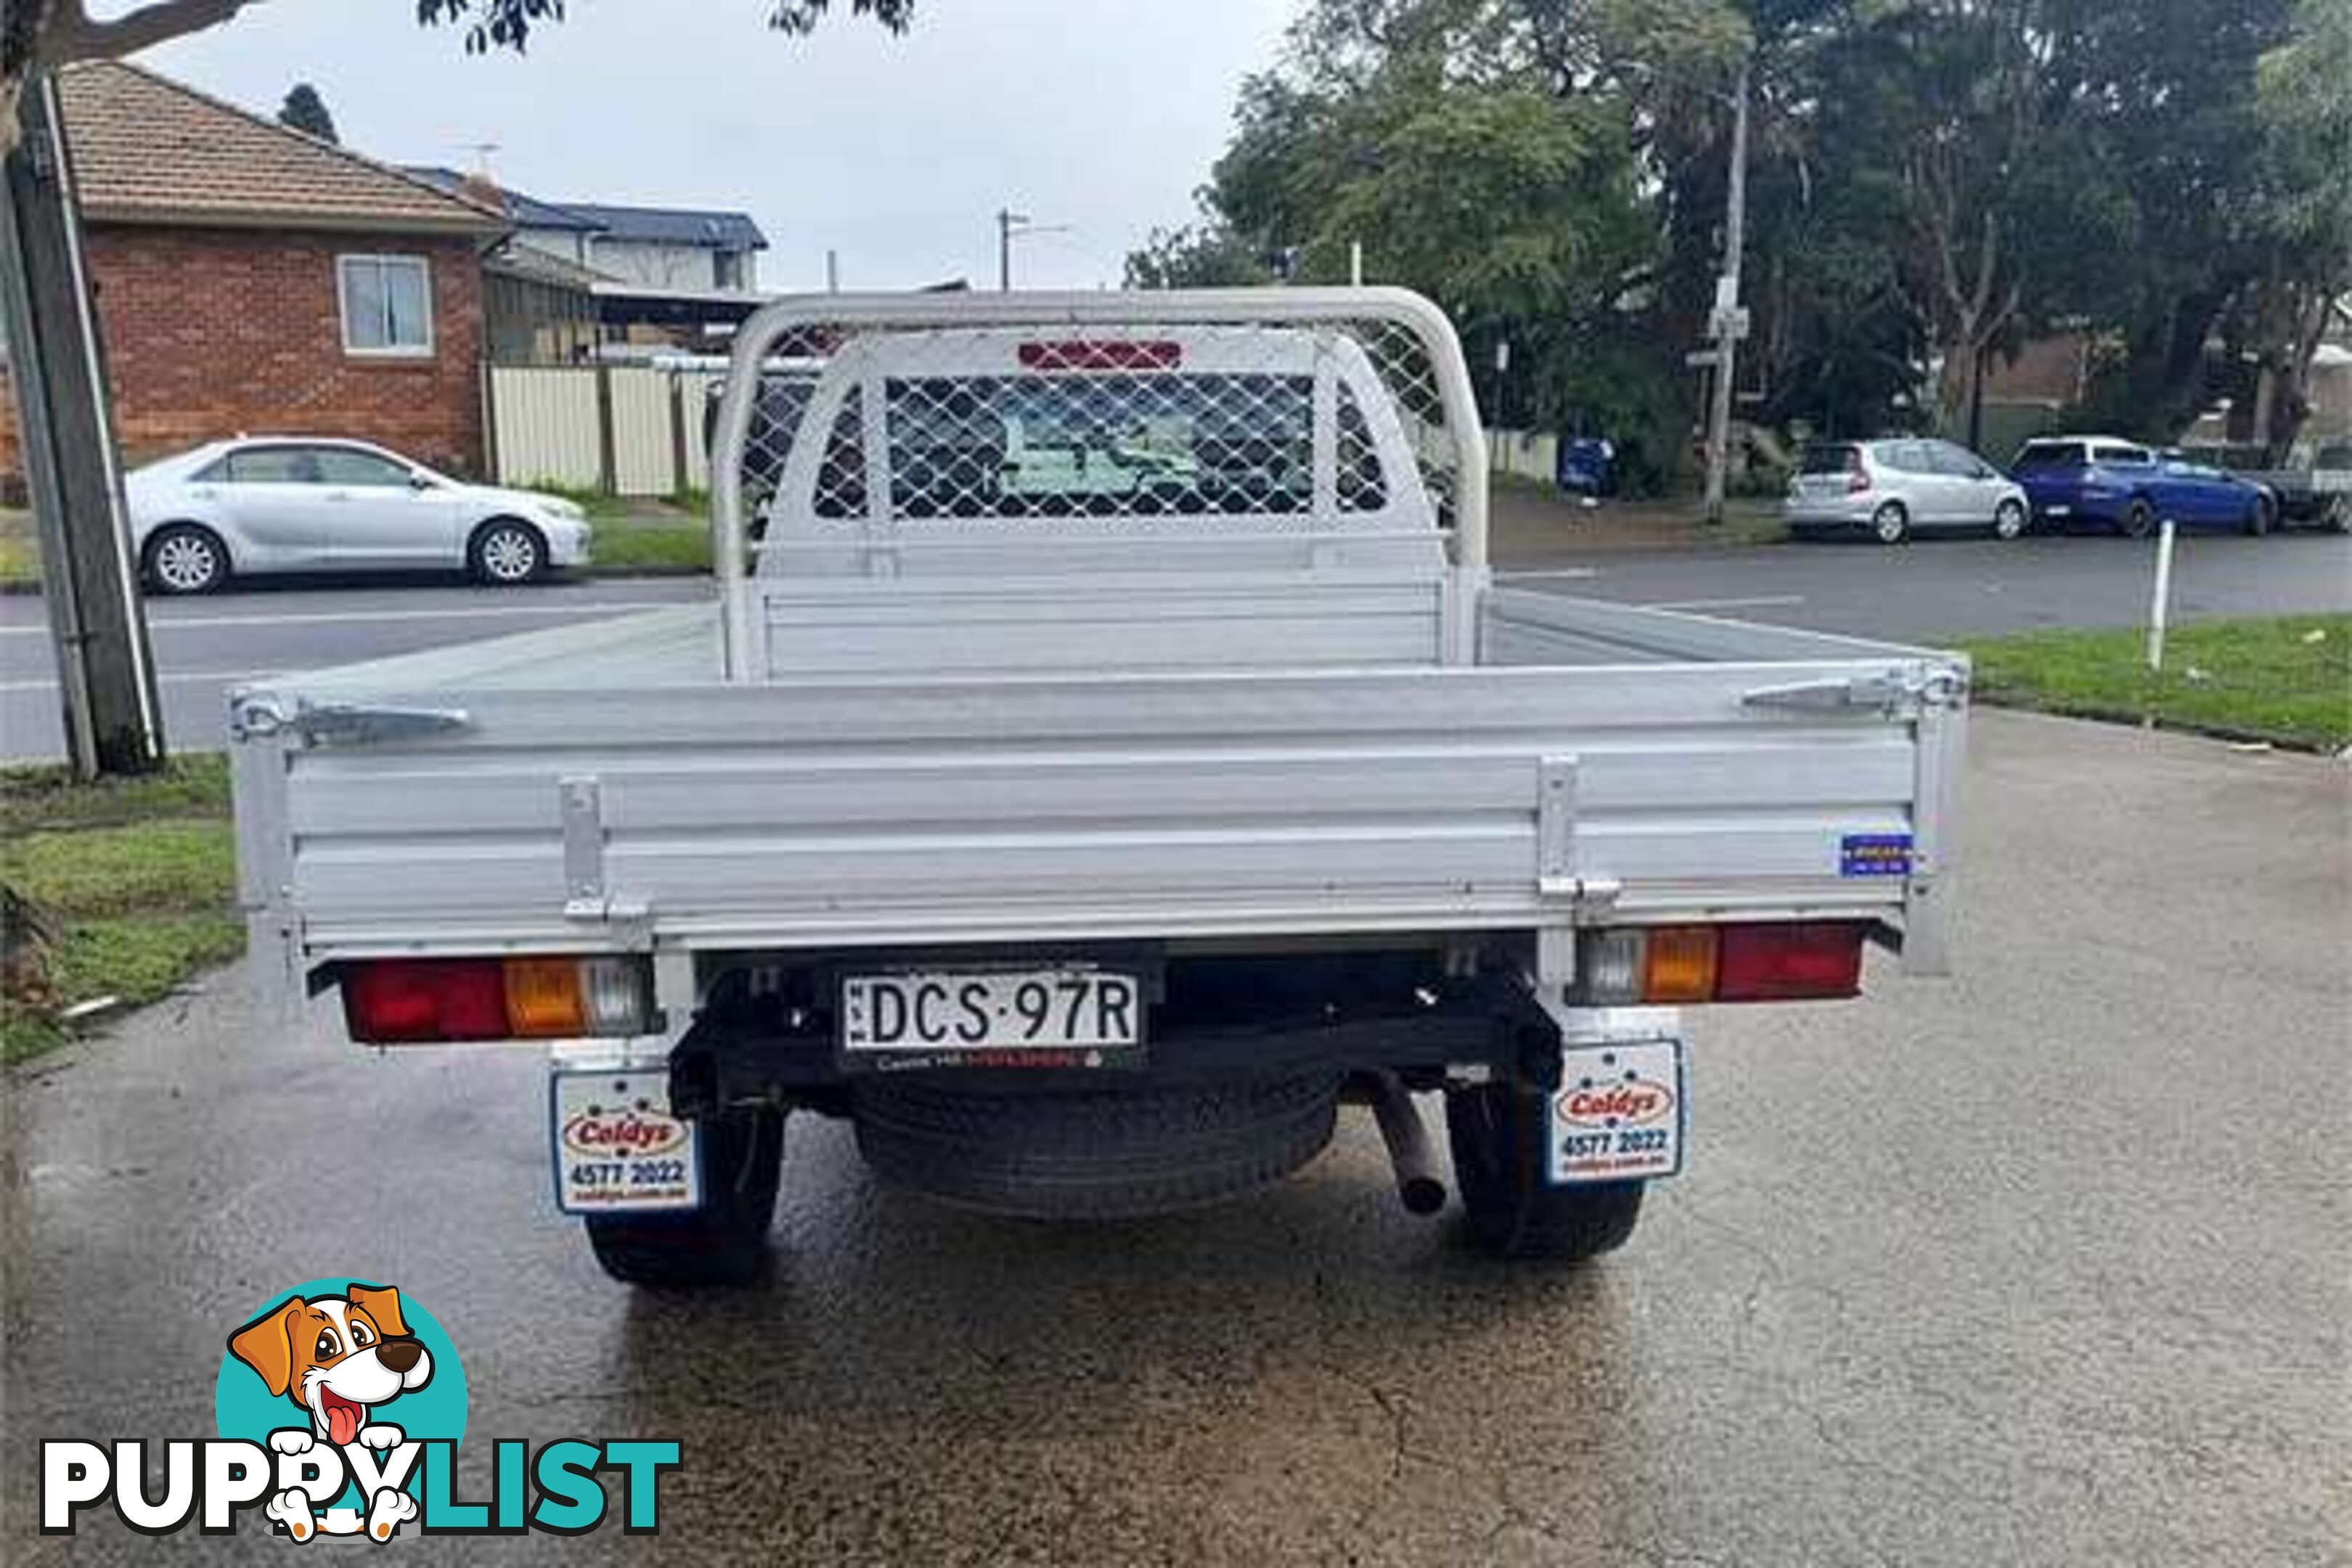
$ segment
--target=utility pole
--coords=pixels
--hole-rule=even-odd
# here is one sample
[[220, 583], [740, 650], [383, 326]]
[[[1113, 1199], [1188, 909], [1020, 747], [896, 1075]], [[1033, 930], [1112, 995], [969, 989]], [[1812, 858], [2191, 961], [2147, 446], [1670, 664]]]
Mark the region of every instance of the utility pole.
[[995, 216], [999, 233], [999, 291], [1010, 291], [1011, 286], [1013, 240], [1022, 235], [1064, 233], [1069, 232], [1070, 226], [1064, 224], [1040, 224], [1028, 215], [1007, 208], [1000, 208]]
[[1736, 343], [1746, 334], [1748, 321], [1738, 303], [1743, 251], [1750, 87], [1750, 60], [1742, 58], [1735, 88], [1733, 137], [1727, 181], [1724, 271], [1718, 279], [1710, 324], [1714, 343], [1712, 396], [1707, 437], [1705, 516], [1708, 524], [1720, 524], [1723, 516], [1736, 366]]
[[27, 479], [41, 555], [46, 606], [55, 646], [68, 757], [82, 778], [151, 772], [164, 759], [163, 735], [145, 620], [141, 608], [103, 359], [81, 241], [72, 174], [54, 75], [44, 73], [26, 84], [19, 104], [23, 135], [0, 169], [0, 314], [4, 314]]
[[999, 244], [999, 289], [1005, 292], [1011, 290], [1011, 255], [1013, 236], [1017, 226], [1026, 226], [1031, 221], [1028, 216], [1007, 208], [1000, 208], [996, 216]]

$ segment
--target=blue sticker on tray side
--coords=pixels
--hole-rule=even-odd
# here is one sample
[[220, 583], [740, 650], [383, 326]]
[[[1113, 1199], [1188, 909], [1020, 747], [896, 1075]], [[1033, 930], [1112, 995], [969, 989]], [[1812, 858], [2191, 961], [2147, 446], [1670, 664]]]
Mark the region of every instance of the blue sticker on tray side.
[[1841, 844], [1841, 875], [1844, 877], [1903, 877], [1910, 875], [1914, 842], [1910, 834], [1863, 834], [1843, 836]]

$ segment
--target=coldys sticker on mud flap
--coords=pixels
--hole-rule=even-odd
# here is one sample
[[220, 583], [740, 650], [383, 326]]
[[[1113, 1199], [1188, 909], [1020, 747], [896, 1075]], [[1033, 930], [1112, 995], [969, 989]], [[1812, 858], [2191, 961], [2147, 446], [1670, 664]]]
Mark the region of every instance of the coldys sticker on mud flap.
[[551, 1098], [551, 1131], [559, 1206], [566, 1213], [584, 1215], [688, 1209], [700, 1204], [698, 1161], [694, 1126], [668, 1112], [667, 1068], [648, 1069], [563, 1069], [554, 1072]]
[[1562, 1085], [1552, 1100], [1546, 1179], [1554, 1185], [1643, 1180], [1673, 1175], [1680, 1170], [1685, 1127], [1685, 1107], [1680, 1041], [1669, 1039], [1615, 1042], [1571, 1048], [1564, 1052]]

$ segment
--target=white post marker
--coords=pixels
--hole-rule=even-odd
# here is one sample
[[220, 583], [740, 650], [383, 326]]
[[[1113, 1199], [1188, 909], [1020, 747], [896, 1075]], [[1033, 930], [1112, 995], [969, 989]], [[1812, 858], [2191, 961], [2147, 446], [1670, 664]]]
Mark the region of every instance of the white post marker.
[[1349, 255], [1349, 282], [1351, 287], [1361, 287], [1363, 275], [1362, 267], [1363, 254], [1361, 241], [1350, 241]]
[[2147, 667], [2153, 672], [2160, 672], [2162, 668], [2176, 532], [2175, 521], [2168, 517], [2161, 522], [2158, 538], [2157, 570], [2151, 607], [2147, 655]]

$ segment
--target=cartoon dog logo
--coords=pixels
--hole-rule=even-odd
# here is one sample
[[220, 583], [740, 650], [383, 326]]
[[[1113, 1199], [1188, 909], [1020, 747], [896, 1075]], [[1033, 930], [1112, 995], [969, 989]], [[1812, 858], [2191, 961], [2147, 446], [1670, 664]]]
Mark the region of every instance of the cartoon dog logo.
[[[400, 1426], [373, 1419], [375, 1409], [427, 1384], [433, 1373], [431, 1355], [403, 1321], [398, 1289], [352, 1283], [344, 1296], [293, 1297], [231, 1334], [228, 1351], [260, 1376], [273, 1395], [284, 1396], [309, 1415], [309, 1426], [273, 1430], [268, 1438], [271, 1448], [289, 1456], [307, 1452], [321, 1440], [341, 1449], [354, 1444], [370, 1450], [395, 1449], [406, 1439]], [[265, 1510], [299, 1541], [320, 1527], [331, 1533], [357, 1533], [362, 1525], [354, 1510], [332, 1510], [318, 1521], [303, 1491], [291, 1488], [272, 1500]], [[394, 1527], [418, 1511], [415, 1497], [387, 1486], [372, 1498], [364, 1523], [368, 1535], [388, 1540]]]

